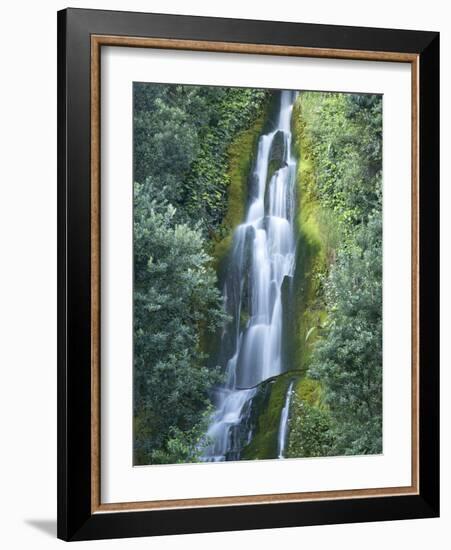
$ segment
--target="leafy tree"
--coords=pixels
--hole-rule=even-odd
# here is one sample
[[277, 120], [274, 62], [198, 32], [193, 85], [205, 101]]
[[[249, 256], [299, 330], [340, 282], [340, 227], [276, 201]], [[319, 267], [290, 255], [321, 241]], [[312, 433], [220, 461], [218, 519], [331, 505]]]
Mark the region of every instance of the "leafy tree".
[[264, 90], [136, 83], [134, 87], [134, 180], [142, 184], [149, 178], [165, 189], [165, 199], [176, 207], [176, 221], [190, 224], [192, 219], [198, 220], [202, 231], [207, 235], [219, 228], [225, 214], [229, 182], [227, 171], [227, 150], [239, 131], [250, 126], [260, 113], [268, 95]]
[[333, 455], [335, 447], [334, 444], [334, 434], [331, 416], [327, 409], [312, 405], [295, 394], [292, 399], [290, 415], [289, 434], [289, 444], [287, 454], [287, 458], [306, 457], [317, 457]]
[[[228, 163], [230, 146], [240, 131], [249, 127], [261, 114], [271, 94], [262, 90], [137, 83], [134, 87], [134, 368], [134, 456], [136, 464], [188, 462], [198, 458], [211, 409], [209, 390], [222, 378], [216, 367], [207, 367], [206, 343], [225, 321], [222, 301], [209, 253], [212, 236], [217, 236], [226, 214], [229, 189]], [[382, 164], [382, 102], [380, 96], [306, 92], [302, 94], [301, 116], [308, 139], [315, 180], [314, 185], [320, 212], [327, 212], [340, 235], [329, 258], [332, 264], [315, 275], [320, 281], [316, 303], [327, 309], [327, 319], [313, 350], [309, 376], [320, 381], [324, 404], [313, 404], [293, 396], [288, 452], [290, 456], [313, 456], [380, 452], [382, 428], [382, 282], [381, 176]]]
[[266, 92], [257, 90], [141, 83], [134, 83], [134, 94], [134, 314], [134, 458], [136, 464], [186, 462], [196, 460], [211, 410], [209, 392], [221, 376], [216, 367], [208, 367], [204, 344], [225, 320], [221, 297], [208, 251], [211, 247], [209, 236], [221, 226], [225, 211], [229, 182], [227, 174], [228, 150], [237, 133], [251, 124], [260, 113], [266, 98]]
[[223, 90], [223, 96], [213, 106], [213, 112], [216, 123], [210, 123], [208, 131], [203, 137], [200, 151], [185, 182], [184, 205], [189, 216], [200, 216], [209, 232], [217, 230], [226, 213], [227, 197], [230, 182], [227, 171], [228, 155], [228, 149], [233, 140], [240, 131], [250, 126], [260, 113], [262, 107], [269, 96], [266, 91], [253, 89], [227, 88]]
[[177, 202], [181, 195], [181, 188], [178, 184], [181, 177], [188, 172], [199, 151], [199, 143], [198, 128], [206, 125], [205, 102], [202, 96], [197, 93], [197, 87], [172, 86], [153, 84], [146, 84], [136, 83], [134, 89], [134, 177], [135, 181], [142, 183], [149, 177], [157, 178], [161, 186], [166, 185], [166, 198], [171, 202]]
[[[291, 456], [301, 456], [378, 453], [382, 450], [382, 157], [382, 96], [368, 95], [305, 92], [300, 96], [300, 107], [297, 111], [307, 147], [305, 152], [313, 170], [315, 197], [321, 211], [334, 221], [337, 236], [328, 257], [328, 263], [316, 275], [318, 280], [317, 301], [325, 311], [325, 319], [314, 346], [307, 375], [320, 383], [322, 388], [322, 404], [312, 404], [294, 399], [290, 440]], [[320, 227], [325, 230], [322, 216], [317, 216]]]
[[216, 286], [216, 274], [209, 265], [210, 259], [204, 250], [204, 240], [198, 228], [191, 228], [183, 224], [174, 224], [175, 209], [167, 203], [157, 203], [153, 197], [161, 194], [149, 182], [145, 189], [137, 183], [135, 189], [134, 237], [134, 268], [135, 276], [134, 299], [134, 402], [135, 424], [135, 462], [140, 464], [170, 461], [184, 461], [195, 457], [195, 446], [204, 428], [204, 417], [209, 407], [208, 389], [220, 379], [217, 370], [205, 367], [205, 356], [199, 350], [200, 332], [213, 333], [224, 321], [221, 296]]
[[352, 94], [307, 92], [303, 94], [301, 114], [308, 133], [315, 167], [317, 193], [322, 206], [332, 210], [344, 231], [349, 233], [358, 224], [366, 222], [371, 212], [380, 204], [382, 161], [382, 97], [377, 95], [356, 95]]
[[361, 227], [356, 234], [355, 243], [340, 251], [326, 283], [326, 298], [328, 306], [328, 321], [323, 339], [319, 340], [312, 365], [309, 371], [310, 376], [323, 381], [326, 402], [335, 421], [336, 453], [341, 454], [354, 454], [377, 453], [382, 451], [382, 227], [380, 211], [375, 211], [369, 218], [368, 224]]

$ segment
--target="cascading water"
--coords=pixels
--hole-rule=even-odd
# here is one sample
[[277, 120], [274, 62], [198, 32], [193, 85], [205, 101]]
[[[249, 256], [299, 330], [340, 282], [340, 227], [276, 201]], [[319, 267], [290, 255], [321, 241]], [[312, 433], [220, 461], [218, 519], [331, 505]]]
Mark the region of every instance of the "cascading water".
[[278, 442], [278, 458], [284, 458], [288, 432], [288, 422], [291, 399], [293, 386], [293, 382], [291, 382], [287, 392], [284, 406], [282, 410], [279, 429]]
[[[226, 383], [216, 390], [216, 406], [207, 435], [210, 445], [204, 450], [203, 461], [239, 460], [242, 447], [252, 439], [252, 428], [248, 425], [252, 401], [260, 383], [283, 372], [283, 346], [282, 333], [283, 311], [283, 282], [288, 277], [293, 277], [296, 247], [293, 227], [296, 162], [291, 152], [291, 116], [296, 93], [291, 91], [282, 91], [275, 126], [272, 132], [260, 136], [255, 165], [251, 180], [250, 196], [245, 221], [236, 228], [224, 289], [225, 308], [233, 319], [224, 330], [221, 347], [221, 356], [226, 368]], [[277, 168], [267, 183], [271, 163], [277, 155]]]

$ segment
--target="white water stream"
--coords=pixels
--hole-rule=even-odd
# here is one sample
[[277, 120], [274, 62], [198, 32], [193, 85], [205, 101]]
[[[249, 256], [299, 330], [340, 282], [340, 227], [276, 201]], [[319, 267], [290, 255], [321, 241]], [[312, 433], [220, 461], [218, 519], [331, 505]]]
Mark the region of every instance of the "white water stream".
[[[211, 443], [204, 453], [203, 461], [239, 460], [242, 447], [252, 439], [252, 431], [248, 425], [251, 404], [260, 383], [283, 372], [283, 309], [282, 288], [285, 278], [293, 276], [296, 247], [293, 227], [296, 162], [291, 152], [291, 116], [296, 92], [282, 91], [274, 131], [260, 136], [245, 221], [236, 228], [228, 272], [224, 288], [225, 308], [234, 319], [223, 339], [223, 354], [226, 367], [226, 383], [216, 391], [216, 409], [207, 433]], [[283, 434], [279, 433], [279, 458], [284, 453], [291, 385], [287, 395], [285, 422], [281, 423]], [[280, 152], [278, 162], [279, 167], [267, 183], [270, 165], [276, 146]]]
[[292, 394], [293, 386], [293, 382], [291, 382], [288, 389], [286, 396], [285, 403], [281, 414], [279, 430], [278, 439], [278, 458], [284, 458], [287, 440], [288, 430], [288, 424], [289, 412]]

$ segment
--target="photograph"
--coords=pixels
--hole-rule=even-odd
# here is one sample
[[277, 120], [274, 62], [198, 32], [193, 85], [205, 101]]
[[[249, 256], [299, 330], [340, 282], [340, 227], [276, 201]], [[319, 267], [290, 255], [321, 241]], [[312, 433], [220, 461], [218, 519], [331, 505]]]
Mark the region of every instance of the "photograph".
[[385, 0], [364, 6], [360, 0], [301, 2], [174, 0], [89, 0], [34, 2], [27, 0], [2, 4], [3, 74], [1, 127], [5, 138], [1, 163], [2, 309], [1, 462], [2, 547], [6, 550], [61, 550], [64, 543], [83, 543], [74, 550], [418, 550], [451, 548], [451, 398], [451, 214], [451, 21], [445, 1], [402, 3]]
[[124, 186], [133, 185], [133, 445], [133, 466], [273, 459], [277, 460], [383, 454], [382, 282], [383, 95], [329, 91], [289, 90], [133, 82], [133, 181], [123, 181]]
[[326, 525], [438, 518], [440, 513], [440, 316], [439, 269], [440, 33], [432, 19], [421, 20], [401, 10], [398, 23], [391, 17], [366, 18], [357, 10], [352, 18], [323, 21], [323, 6], [316, 17], [280, 15], [275, 19], [254, 19], [255, 10], [230, 16], [206, 11], [174, 13], [67, 8], [57, 11], [58, 347], [57, 406], [57, 537], [69, 541], [259, 530]]

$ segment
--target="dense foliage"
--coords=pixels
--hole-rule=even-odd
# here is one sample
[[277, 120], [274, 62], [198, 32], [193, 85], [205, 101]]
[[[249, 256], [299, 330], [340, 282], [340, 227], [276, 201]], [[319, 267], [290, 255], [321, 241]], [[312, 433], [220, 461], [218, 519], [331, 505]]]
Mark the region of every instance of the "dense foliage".
[[329, 320], [325, 328], [325, 338], [319, 342], [310, 372], [311, 376], [322, 381], [325, 389], [325, 401], [329, 406], [334, 421], [335, 443], [334, 454], [361, 454], [382, 452], [382, 284], [381, 217], [373, 214], [366, 225], [362, 225], [356, 233], [354, 244], [339, 252], [336, 263], [332, 268], [326, 284], [326, 298], [328, 306]]
[[375, 208], [380, 208], [381, 199], [382, 151], [382, 96], [323, 93], [303, 93], [302, 98], [302, 111], [309, 139], [316, 177], [316, 189], [321, 205], [331, 210], [345, 230], [352, 232], [357, 225], [366, 221]]
[[381, 182], [382, 160], [382, 100], [380, 96], [362, 95], [305, 93], [300, 99], [304, 136], [313, 165], [316, 195], [319, 206], [318, 223], [325, 219], [333, 222], [335, 235], [333, 249], [327, 251], [328, 265], [314, 275], [319, 279], [316, 303], [321, 300], [327, 318], [320, 328], [307, 375], [318, 382], [322, 390], [321, 403], [310, 403], [296, 395], [293, 401], [289, 452], [290, 456], [308, 456], [377, 453], [382, 452], [382, 219]]
[[327, 410], [311, 404], [295, 395], [293, 398], [291, 406], [291, 424], [289, 445], [288, 452], [288, 457], [322, 457], [334, 454], [334, 434], [331, 428], [331, 420], [330, 415]]
[[199, 326], [203, 326], [206, 332], [213, 333], [223, 320], [220, 294], [216, 287], [216, 273], [208, 266], [209, 256], [204, 252], [201, 232], [184, 224], [172, 223], [175, 212], [173, 206], [157, 203], [137, 186], [134, 219], [135, 262], [134, 311], [134, 361], [135, 375], [134, 381], [135, 433], [135, 457], [137, 462], [171, 462], [182, 459], [189, 461], [203, 429], [200, 412], [207, 409], [209, 404], [207, 390], [217, 381], [218, 373], [204, 366], [205, 356], [199, 351]]
[[134, 90], [134, 180], [144, 185], [148, 178], [159, 187], [165, 187], [165, 198], [176, 208], [176, 220], [191, 223], [193, 219], [198, 220], [203, 231], [209, 234], [220, 226], [225, 214], [229, 181], [227, 170], [228, 149], [239, 132], [249, 126], [259, 114], [267, 98], [267, 91], [251, 89], [149, 84], [137, 83]]
[[239, 131], [251, 125], [262, 109], [266, 96], [264, 92], [256, 90], [149, 84], [135, 84], [134, 93], [134, 407], [134, 464], [186, 462], [196, 460], [210, 409], [209, 389], [219, 380], [220, 374], [214, 366], [207, 367], [207, 355], [203, 351], [202, 341], [209, 338], [224, 321], [222, 301], [212, 263], [210, 235], [219, 231], [224, 217], [229, 183], [227, 170], [228, 150]]
[[[216, 270], [231, 241], [231, 232], [240, 220], [247, 194], [246, 184], [256, 137], [267, 109], [270, 93], [261, 90], [136, 83], [134, 89], [134, 464], [190, 462], [198, 459], [211, 409], [209, 391], [223, 376], [206, 351], [225, 319]], [[382, 452], [382, 222], [381, 211], [382, 129], [382, 103], [381, 96], [307, 92], [299, 94], [297, 114], [302, 140], [301, 155], [308, 156], [308, 171], [299, 172], [311, 180], [297, 217], [302, 220], [303, 246], [298, 246], [304, 256], [294, 288], [303, 298], [292, 304], [302, 303], [303, 329], [300, 346], [306, 348], [291, 405], [288, 456], [319, 456]], [[245, 458], [267, 458], [273, 450], [288, 379], [280, 377], [254, 422], [259, 426]], [[268, 436], [270, 422], [275, 431]]]

